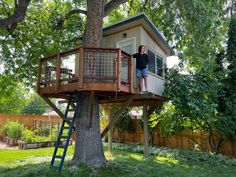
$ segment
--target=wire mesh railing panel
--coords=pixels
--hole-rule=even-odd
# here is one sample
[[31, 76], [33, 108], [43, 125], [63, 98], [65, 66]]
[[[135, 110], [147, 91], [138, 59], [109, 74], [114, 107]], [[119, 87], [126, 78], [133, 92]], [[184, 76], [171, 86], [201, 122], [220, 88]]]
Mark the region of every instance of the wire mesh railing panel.
[[[113, 88], [117, 88], [119, 90], [121, 85], [128, 87], [133, 87], [133, 76], [130, 74], [133, 74], [133, 64], [131, 60], [131, 55], [124, 52], [119, 49], [91, 48], [77, 48], [72, 50], [60, 53], [56, 55], [44, 58], [40, 60], [40, 64], [38, 84], [38, 88], [49, 87], [55, 86], [55, 91], [60, 91], [60, 85], [64, 85], [69, 84], [68, 89], [77, 89], [76, 84], [71, 84], [71, 83], [78, 82], [78, 89], [82, 89], [83, 83], [98, 83], [97, 88], [101, 89], [103, 85], [99, 85], [99, 83], [106, 83]], [[64, 91], [66, 87], [61, 87]]]
[[42, 61], [41, 72], [42, 70], [41, 74], [41, 78], [40, 87], [45, 87], [54, 86], [56, 82], [56, 56], [55, 56], [53, 57], [52, 57], [46, 60]]
[[112, 82], [117, 79], [116, 73], [117, 65], [117, 50], [111, 50], [97, 49], [85, 48], [84, 53], [84, 74], [84, 82]]

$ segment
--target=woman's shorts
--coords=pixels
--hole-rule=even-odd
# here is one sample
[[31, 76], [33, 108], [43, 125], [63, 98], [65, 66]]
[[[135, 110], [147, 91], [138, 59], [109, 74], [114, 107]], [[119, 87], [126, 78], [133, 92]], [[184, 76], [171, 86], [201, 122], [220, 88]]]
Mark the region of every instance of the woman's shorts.
[[139, 78], [143, 77], [141, 78], [148, 77], [148, 68], [146, 68], [142, 70], [138, 69], [136, 69], [136, 73], [138, 78]]

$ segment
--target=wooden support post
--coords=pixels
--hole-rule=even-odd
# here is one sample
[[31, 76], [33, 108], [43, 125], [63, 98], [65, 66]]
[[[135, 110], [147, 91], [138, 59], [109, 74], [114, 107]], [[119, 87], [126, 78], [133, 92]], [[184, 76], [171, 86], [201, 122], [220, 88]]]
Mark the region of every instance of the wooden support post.
[[60, 81], [60, 63], [61, 65], [60, 58], [60, 54], [57, 54], [56, 61], [56, 85], [55, 89], [56, 87], [56, 93], [59, 89]]
[[79, 89], [83, 89], [83, 76], [84, 62], [84, 49], [81, 47], [79, 50], [79, 65], [78, 69], [80, 70], [78, 72], [79, 74], [78, 82], [79, 86], [78, 84]]
[[[108, 150], [111, 154], [112, 153], [112, 126], [108, 132]], [[108, 121], [111, 122], [112, 120], [112, 110], [110, 106], [109, 107], [107, 110], [108, 117]]]
[[129, 88], [130, 93], [134, 93], [133, 78], [133, 58], [131, 57], [130, 56], [128, 62], [129, 60], [129, 73], [128, 71], [129, 75], [129, 82], [130, 90]]
[[148, 159], [149, 157], [149, 139], [148, 124], [148, 118], [147, 105], [144, 105], [143, 108], [144, 126], [144, 153], [145, 159]]
[[41, 77], [42, 79], [41, 75], [42, 77], [42, 62], [40, 58], [38, 66], [38, 74], [37, 87], [37, 91], [39, 94], [40, 89]]
[[133, 99], [133, 96], [130, 96], [128, 100], [122, 105], [124, 106], [120, 108], [113, 117], [111, 122], [109, 122], [109, 123], [106, 128], [105, 128], [101, 134], [102, 139], [104, 136], [116, 122], [121, 116], [122, 114], [128, 106], [132, 103]]
[[119, 48], [118, 52], [117, 61], [117, 91], [120, 91], [121, 81], [121, 51]]

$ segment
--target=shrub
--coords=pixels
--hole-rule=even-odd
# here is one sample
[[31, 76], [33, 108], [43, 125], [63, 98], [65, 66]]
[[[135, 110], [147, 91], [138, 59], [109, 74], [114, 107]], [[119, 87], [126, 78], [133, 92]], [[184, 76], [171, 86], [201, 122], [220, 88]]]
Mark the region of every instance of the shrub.
[[24, 131], [24, 126], [21, 124], [17, 122], [7, 122], [3, 127], [3, 129], [2, 129], [5, 136], [6, 136], [13, 139], [20, 139], [22, 135], [23, 129]]
[[33, 131], [26, 129], [22, 132], [22, 136], [21, 140], [23, 140], [25, 142], [29, 143], [34, 142], [35, 136]]
[[36, 134], [40, 136], [49, 136], [50, 135], [51, 127], [49, 126], [41, 126], [36, 129]]
[[[232, 166], [236, 167], [236, 159], [231, 158], [223, 155], [217, 155], [212, 153], [202, 152], [195, 151], [191, 150], [173, 149], [164, 147], [158, 147], [160, 148], [154, 147], [150, 147], [149, 151], [150, 155], [162, 157], [171, 158], [182, 161], [183, 162], [192, 161], [202, 163], [208, 163], [213, 165], [224, 166]], [[126, 151], [134, 153], [144, 153], [144, 146], [142, 145], [136, 144], [131, 145], [118, 143], [113, 143], [113, 149], [122, 151]]]

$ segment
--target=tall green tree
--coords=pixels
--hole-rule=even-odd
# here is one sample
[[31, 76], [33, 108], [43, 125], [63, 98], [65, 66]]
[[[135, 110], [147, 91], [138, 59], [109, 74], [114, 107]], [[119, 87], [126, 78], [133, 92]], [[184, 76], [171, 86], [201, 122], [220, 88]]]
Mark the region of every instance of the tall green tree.
[[[36, 66], [37, 58], [43, 55], [56, 52], [62, 49], [73, 46], [73, 41], [74, 35], [78, 36], [78, 32], [81, 32], [83, 37], [82, 46], [87, 47], [100, 47], [102, 38], [103, 18], [120, 5], [128, 1], [129, 0], [103, 0], [71, 1], [59, 1], [53, 2], [48, 0], [42, 1], [36, 1], [24, 0], [14, 1], [14, 5], [10, 0], [6, 0], [1, 3], [5, 6], [1, 10], [5, 10], [5, 14], [0, 16], [0, 27], [4, 30], [1, 30], [0, 35], [5, 37], [2, 42], [2, 52], [6, 67], [6, 74], [16, 73], [24, 75], [26, 73], [30, 71], [29, 69]], [[106, 162], [103, 150], [99, 125], [99, 100], [96, 95], [94, 99], [93, 116], [92, 127], [88, 128], [87, 123], [89, 97], [86, 93], [82, 98], [82, 105], [79, 117], [80, 117], [76, 124], [77, 128], [76, 131], [77, 135], [74, 154], [72, 162], [75, 163], [81, 162], [94, 167], [102, 167]], [[82, 18], [79, 14], [83, 14], [83, 18], [85, 16], [84, 30], [76, 29], [76, 25], [80, 24]], [[39, 25], [38, 28], [34, 28], [34, 24]], [[27, 58], [20, 56], [22, 54], [29, 57]], [[37, 46], [32, 52], [32, 46]], [[15, 49], [21, 49], [23, 46], [23, 50], [18, 51]], [[73, 18], [73, 15], [77, 15], [77, 18]], [[33, 73], [29, 73], [29, 75], [36, 75]], [[82, 7], [84, 9], [79, 9], [78, 7]], [[6, 56], [12, 56], [10, 59]], [[31, 20], [32, 16], [35, 19]], [[24, 40], [24, 38], [22, 37], [29, 38]], [[6, 42], [7, 38], [10, 41]], [[36, 51], [37, 56], [33, 51]], [[30, 31], [26, 29], [31, 28]], [[12, 70], [16, 68], [19, 70]], [[37, 17], [41, 14], [40, 18]]]
[[[14, 75], [14, 79], [20, 80], [31, 86], [35, 86], [36, 82], [38, 62], [41, 57], [54, 54], [61, 51], [73, 48], [75, 46], [81, 41], [81, 35], [82, 35], [84, 26], [82, 17], [78, 12], [70, 13], [80, 3], [73, 4], [66, 1], [60, 1], [54, 2], [49, 0], [39, 1], [24, 0], [14, 1], [5, 0], [0, 2], [0, 24], [0, 54], [1, 62], [4, 67], [4, 74], [11, 76]], [[24, 4], [28, 1], [28, 4]]]
[[11, 114], [16, 113], [20, 113], [24, 107], [28, 102], [27, 94], [30, 92], [25, 89], [24, 84], [20, 83], [16, 81], [12, 78], [6, 77], [2, 75], [0, 75], [0, 113]]
[[[211, 150], [215, 152], [219, 152], [219, 148], [225, 140], [235, 139], [236, 135], [236, 131], [235, 126], [236, 122], [235, 115], [236, 106], [235, 87], [236, 86], [235, 69], [236, 64], [235, 61], [235, 49], [236, 45], [235, 36], [235, 17], [233, 17], [230, 22], [228, 35], [227, 50], [226, 54], [221, 52], [211, 60], [206, 60], [201, 68], [196, 71], [192, 68], [186, 69], [187, 64], [183, 64], [178, 67], [171, 69], [167, 75], [166, 96], [170, 98], [171, 102], [165, 106], [165, 109], [161, 111], [159, 115], [153, 115], [151, 119], [158, 120], [163, 130], [164, 134], [174, 134], [186, 130], [200, 129], [209, 132], [209, 143], [211, 146]], [[217, 142], [213, 133], [215, 130], [219, 133], [220, 137]]]
[[218, 124], [218, 127], [222, 133], [222, 136], [226, 139], [235, 139], [236, 137], [236, 126], [235, 128], [236, 120], [236, 51], [236, 16], [233, 16], [230, 22], [228, 36], [228, 38], [226, 56], [225, 55], [226, 61], [224, 62], [228, 65], [226, 69], [225, 69], [227, 73], [225, 76], [224, 80], [222, 81], [224, 85], [221, 92], [219, 93], [221, 94], [219, 98], [219, 111], [221, 114], [221, 120]]

